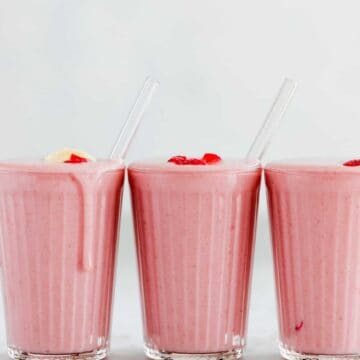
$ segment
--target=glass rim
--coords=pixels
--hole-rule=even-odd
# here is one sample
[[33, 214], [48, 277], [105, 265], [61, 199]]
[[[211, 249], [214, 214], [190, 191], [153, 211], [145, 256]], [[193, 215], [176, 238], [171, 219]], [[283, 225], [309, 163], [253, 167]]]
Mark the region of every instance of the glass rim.
[[168, 158], [153, 158], [151, 159], [146, 159], [133, 162], [128, 165], [128, 170], [131, 172], [148, 173], [171, 174], [211, 174], [234, 173], [250, 173], [258, 171], [262, 169], [261, 162], [258, 160], [251, 160], [231, 158], [225, 159], [218, 163], [203, 165], [179, 165], [168, 162]]
[[125, 170], [125, 166], [124, 161], [107, 159], [98, 159], [95, 161], [91, 161], [83, 163], [64, 163], [48, 162], [42, 159], [37, 159], [13, 158], [11, 159], [0, 160], [0, 173], [27, 173], [50, 174], [94, 173], [98, 171], [105, 172], [111, 172]]

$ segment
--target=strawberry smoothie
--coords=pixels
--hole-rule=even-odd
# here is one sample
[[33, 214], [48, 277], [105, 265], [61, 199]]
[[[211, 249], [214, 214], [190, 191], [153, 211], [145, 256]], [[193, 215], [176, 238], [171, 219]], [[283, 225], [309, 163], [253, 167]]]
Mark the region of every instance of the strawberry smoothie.
[[265, 170], [272, 235], [280, 331], [280, 347], [282, 355], [287, 359], [322, 359], [321, 355], [327, 355], [329, 359], [360, 359], [360, 167], [344, 166], [342, 161], [293, 160], [268, 164]]
[[221, 161], [203, 166], [198, 164], [195, 158], [185, 164], [182, 159], [169, 163], [164, 160], [133, 163], [128, 171], [131, 190], [142, 299], [146, 355], [153, 359], [189, 358], [200, 354], [209, 359], [240, 359], [245, 343], [249, 290], [261, 169], [258, 163], [242, 161]]
[[0, 163], [0, 248], [1, 276], [5, 307], [7, 338], [9, 354], [13, 359], [46, 359], [71, 358], [101, 359], [106, 356], [109, 345], [109, 335], [119, 211], [121, 200], [124, 175], [124, 168], [121, 163], [113, 161], [84, 162], [75, 164], [36, 162]]

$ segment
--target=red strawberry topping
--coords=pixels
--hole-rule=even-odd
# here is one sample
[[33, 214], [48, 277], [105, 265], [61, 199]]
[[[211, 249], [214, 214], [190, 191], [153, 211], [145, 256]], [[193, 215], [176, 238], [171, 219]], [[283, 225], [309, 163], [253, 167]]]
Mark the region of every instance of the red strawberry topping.
[[216, 154], [212, 153], [205, 153], [202, 158], [203, 161], [208, 164], [217, 163], [217, 162], [221, 161], [221, 157]]
[[206, 165], [205, 161], [204, 161], [201, 159], [194, 158], [190, 158], [185, 161], [185, 164], [194, 165]]
[[85, 158], [77, 155], [75, 154], [71, 154], [70, 159], [63, 162], [66, 163], [81, 163], [88, 162], [88, 159]]
[[205, 153], [201, 159], [197, 158], [187, 158], [186, 156], [180, 155], [172, 157], [167, 161], [178, 165], [203, 165], [214, 164], [220, 161], [221, 161], [221, 157], [216, 154], [210, 153]]
[[344, 163], [343, 162], [343, 166], [347, 166], [352, 167], [360, 166], [360, 159], [352, 159], [354, 160], [350, 160]]
[[172, 157], [167, 161], [170, 162], [177, 164], [177, 165], [184, 164], [186, 160], [186, 156], [179, 155], [177, 156]]

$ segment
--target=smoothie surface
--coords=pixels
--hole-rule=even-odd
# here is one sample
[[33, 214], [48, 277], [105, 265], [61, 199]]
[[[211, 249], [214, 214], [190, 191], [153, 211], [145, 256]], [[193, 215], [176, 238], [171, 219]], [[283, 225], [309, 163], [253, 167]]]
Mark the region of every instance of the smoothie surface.
[[344, 166], [344, 163], [351, 159], [337, 159], [315, 158], [295, 158], [291, 159], [285, 159], [272, 162], [268, 163], [265, 167], [265, 171], [271, 171], [285, 173], [306, 173], [310, 174], [329, 173], [360, 173], [360, 166]]
[[155, 159], [151, 159], [135, 162], [129, 165], [129, 169], [134, 171], [145, 172], [167, 172], [190, 173], [219, 172], [250, 172], [258, 170], [261, 166], [259, 161], [255, 160], [230, 159], [222, 160], [214, 164], [200, 165], [179, 165], [169, 162], [167, 158], [159, 158]]
[[32, 160], [14, 159], [15, 160], [0, 160], [0, 172], [23, 172], [46, 173], [81, 173], [101, 171], [115, 171], [124, 168], [123, 162], [119, 160], [102, 160], [80, 163], [57, 163], [47, 162], [43, 160], [36, 159]]

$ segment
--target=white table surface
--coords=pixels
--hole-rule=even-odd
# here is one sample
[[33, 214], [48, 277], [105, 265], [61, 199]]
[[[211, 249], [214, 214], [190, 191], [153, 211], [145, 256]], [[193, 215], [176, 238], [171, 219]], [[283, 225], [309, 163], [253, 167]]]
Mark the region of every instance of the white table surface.
[[[132, 360], [144, 359], [142, 348], [142, 328], [139, 299], [137, 274], [131, 218], [130, 213], [127, 208], [122, 217], [120, 243], [118, 258], [118, 273], [116, 281], [116, 290], [114, 302], [112, 340], [112, 352], [110, 359], [119, 360], [123, 359]], [[260, 211], [256, 246], [249, 321], [248, 328], [247, 348], [244, 358], [249, 360], [266, 359], [270, 360], [281, 359], [277, 350], [277, 327], [272, 263], [266, 212]], [[0, 318], [1, 322], [0, 333], [1, 347], [0, 360], [7, 359], [5, 347], [5, 335], [2, 305], [1, 307]]]

